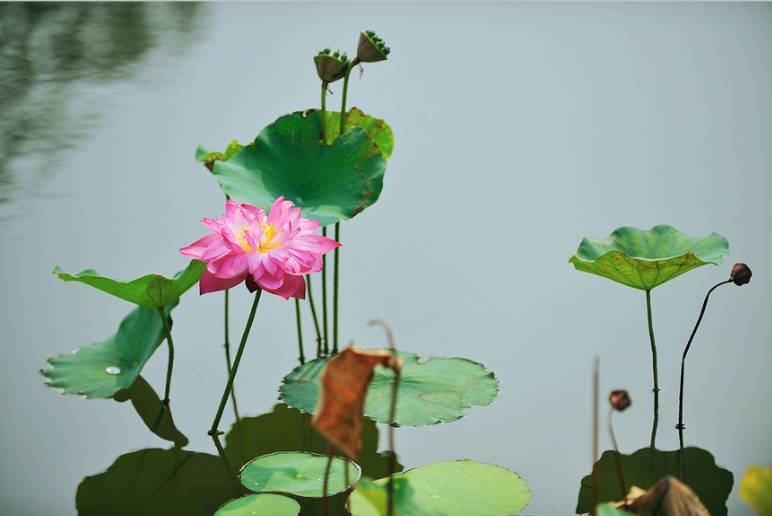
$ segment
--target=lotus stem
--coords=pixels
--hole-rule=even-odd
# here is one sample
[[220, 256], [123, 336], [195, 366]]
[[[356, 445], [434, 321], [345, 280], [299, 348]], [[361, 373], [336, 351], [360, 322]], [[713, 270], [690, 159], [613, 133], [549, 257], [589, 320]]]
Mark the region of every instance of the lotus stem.
[[615, 461], [617, 472], [617, 477], [620, 485], [621, 493], [620, 499], [624, 499], [627, 493], [626, 485], [622, 468], [620, 452], [613, 428], [613, 424], [612, 420], [615, 409], [611, 407], [608, 414], [607, 424], [609, 435], [615, 452]]
[[[340, 259], [339, 246], [334, 249], [333, 293], [333, 347], [332, 351], [334, 355], [338, 353], [338, 332], [339, 310], [339, 265]], [[339, 222], [335, 224], [335, 241], [340, 242], [340, 224]]]
[[323, 81], [321, 87], [321, 139], [323, 144], [326, 144], [326, 132], [325, 128], [326, 124], [326, 99], [328, 84]]
[[679, 402], [678, 424], [676, 425], [679, 435], [679, 472], [681, 479], [685, 479], [685, 474], [682, 457], [684, 446], [684, 431], [685, 427], [683, 423], [684, 387], [685, 379], [685, 361], [697, 331], [705, 313], [711, 293], [719, 287], [725, 284], [733, 282], [731, 278], [717, 284], [710, 288], [705, 297], [698, 318], [682, 355], [680, 379]]
[[317, 350], [316, 355], [318, 359], [322, 354], [322, 337], [317, 316], [315, 304], [313, 297], [311, 276], [306, 274], [306, 281], [309, 305], [311, 310], [313, 320], [316, 336]]
[[340, 124], [339, 135], [342, 136], [344, 132], [345, 128], [346, 109], [347, 97], [347, 93], [350, 74], [353, 67], [352, 65], [349, 65], [346, 70], [344, 78], [342, 94], [341, 106], [340, 119]]
[[656, 437], [659, 415], [659, 391], [657, 361], [657, 353], [652, 320], [651, 297], [651, 290], [646, 290], [647, 319], [652, 355], [653, 381], [654, 407], [654, 417], [650, 445], [651, 449], [655, 449], [656, 441]]
[[328, 501], [329, 483], [329, 479], [333, 457], [333, 444], [328, 444], [327, 460], [324, 473], [323, 484], [323, 493], [322, 502], [323, 516], [328, 516], [329, 512]]
[[[227, 374], [230, 375], [232, 366], [230, 351], [229, 326], [229, 289], [224, 290], [224, 344], [227, 370]], [[235, 389], [231, 389], [231, 397], [235, 418], [237, 422], [240, 422], [240, 416], [238, 410], [236, 398]]]
[[[325, 355], [329, 354], [328, 321], [328, 312], [327, 305], [328, 301], [327, 286], [327, 266], [326, 268], [327, 261], [326, 254], [321, 257], [323, 262], [322, 273], [322, 298], [323, 296], [322, 305], [323, 329], [323, 347]], [[322, 234], [325, 238], [327, 235], [327, 229], [325, 226], [322, 230]]]
[[231, 371], [216, 414], [209, 432], [209, 436], [216, 436], [220, 433], [218, 427], [226, 404], [229, 396], [232, 390], [233, 384], [245, 347], [261, 295], [262, 289], [258, 288], [256, 292], [255, 296], [237, 352], [232, 366]]
[[295, 298], [295, 309], [297, 332], [298, 340], [299, 356], [299, 360], [301, 365], [305, 363], [304, 349], [303, 342], [302, 328], [300, 306], [299, 299]]
[[166, 314], [163, 308], [159, 308], [159, 312], [163, 327], [165, 336], [168, 346], [168, 356], [166, 378], [164, 397], [160, 411], [153, 426], [153, 430], [156, 430], [162, 419], [164, 414], [168, 408], [170, 401], [170, 388], [171, 384], [174, 360], [174, 346], [171, 334], [171, 316]]

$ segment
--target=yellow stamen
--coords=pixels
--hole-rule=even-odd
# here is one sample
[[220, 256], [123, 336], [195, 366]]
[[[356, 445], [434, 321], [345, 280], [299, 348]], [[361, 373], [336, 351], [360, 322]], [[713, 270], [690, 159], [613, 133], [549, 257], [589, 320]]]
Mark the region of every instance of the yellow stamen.
[[265, 253], [280, 246], [280, 242], [274, 241], [277, 231], [274, 225], [270, 224], [262, 223], [261, 228], [263, 233], [263, 237], [260, 242], [258, 248], [258, 252]]

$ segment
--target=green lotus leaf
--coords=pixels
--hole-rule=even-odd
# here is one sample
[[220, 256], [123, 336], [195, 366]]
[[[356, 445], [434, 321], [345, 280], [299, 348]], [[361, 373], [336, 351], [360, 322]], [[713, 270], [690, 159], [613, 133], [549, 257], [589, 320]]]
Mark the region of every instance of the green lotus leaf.
[[145, 308], [153, 308], [157, 309], [178, 301], [179, 297], [198, 282], [201, 274], [206, 266], [204, 262], [193, 260], [185, 269], [177, 273], [172, 279], [156, 274], [150, 274], [131, 281], [120, 281], [101, 276], [96, 271], [89, 269], [73, 275], [65, 272], [58, 267], [52, 272], [65, 282], [75, 281], [86, 284], [112, 295]]
[[251, 494], [235, 499], [228, 502], [219, 508], [214, 514], [214, 516], [248, 516], [259, 515], [284, 516], [297, 516], [300, 512], [300, 504], [296, 501], [285, 496], [273, 494]]
[[741, 480], [739, 487], [739, 492], [741, 499], [750, 505], [756, 512], [760, 516], [765, 516], [772, 515], [772, 467], [762, 467], [751, 465], [746, 472]]
[[633, 514], [615, 507], [611, 504], [598, 505], [596, 513], [599, 516], [629, 516]]
[[[311, 416], [296, 409], [288, 407], [284, 403], [274, 405], [272, 412], [254, 417], [242, 417], [233, 426], [225, 437], [225, 453], [231, 464], [240, 466], [251, 458], [279, 451], [292, 450], [306, 451], [325, 454], [330, 443], [311, 426]], [[357, 462], [364, 474], [373, 478], [379, 478], [389, 475], [389, 452], [378, 453], [379, 433], [378, 428], [372, 420], [367, 419], [363, 421], [361, 438], [362, 448]], [[404, 468], [397, 460], [396, 471], [400, 471]]]
[[[531, 499], [531, 491], [524, 479], [514, 472], [502, 467], [470, 460], [441, 462], [419, 467], [394, 476], [395, 487], [401, 478], [409, 481], [409, 489], [405, 488], [399, 497], [395, 497], [395, 515], [405, 516], [414, 514], [429, 515], [459, 516], [473, 514], [506, 516], [520, 511], [526, 507]], [[382, 504], [383, 495], [375, 492], [366, 485], [364, 489], [355, 489], [350, 496], [349, 505], [353, 516], [381, 516], [386, 514]], [[374, 484], [385, 487], [389, 479], [378, 479]]]
[[[393, 133], [389, 125], [383, 120], [367, 115], [354, 106], [347, 114], [346, 119], [346, 131], [352, 127], [359, 127], [363, 129], [368, 137], [372, 139], [379, 148], [385, 158], [389, 159], [392, 153], [394, 145]], [[333, 112], [327, 111], [325, 119], [325, 141], [328, 145], [333, 143], [340, 133], [340, 112]]]
[[[679, 451], [662, 451], [643, 448], [630, 455], [618, 454], [614, 451], [605, 451], [593, 468], [599, 485], [598, 494], [598, 502], [622, 500], [630, 487], [634, 485], [646, 490], [668, 474], [679, 478]], [[713, 457], [708, 451], [694, 447], [686, 447], [683, 454], [685, 478], [680, 479], [693, 490], [712, 516], [725, 516], [727, 512], [726, 501], [732, 489], [733, 481], [732, 473], [716, 465]], [[592, 473], [582, 478], [576, 510], [577, 515], [589, 513], [592, 507], [594, 482]], [[621, 463], [625, 484], [625, 493], [623, 493], [618, 478], [616, 461], [618, 456]]]
[[[421, 426], [454, 421], [464, 416], [467, 409], [473, 406], [488, 406], [498, 395], [499, 383], [494, 374], [477, 362], [460, 358], [431, 358], [421, 361], [416, 354], [400, 353], [400, 357], [404, 362], [398, 389], [398, 399], [395, 422], [397, 426]], [[315, 410], [319, 395], [321, 374], [329, 358], [316, 359], [298, 367], [285, 377], [280, 388], [280, 398], [288, 405], [310, 414]], [[390, 369], [378, 366], [369, 387], [364, 410], [365, 415], [380, 423], [388, 423], [391, 393], [394, 374]]]
[[236, 139], [233, 139], [223, 152], [215, 151], [211, 151], [200, 145], [197, 148], [195, 152], [195, 160], [203, 163], [211, 170], [215, 161], [227, 161], [243, 148], [243, 145], [239, 143]]
[[[318, 498], [323, 496], [323, 480], [328, 459], [326, 455], [304, 452], [278, 452], [258, 457], [247, 463], [242, 469], [240, 474], [242, 485], [253, 492], [264, 492], [285, 493], [303, 497]], [[338, 457], [334, 457], [331, 464], [327, 495], [334, 495], [344, 491], [359, 479], [361, 472], [359, 466], [351, 461]], [[345, 483], [345, 467], [349, 470], [349, 485]]]
[[[164, 330], [158, 310], [137, 307], [123, 319], [116, 334], [103, 341], [77, 349], [73, 353], [49, 358], [47, 367], [41, 371], [48, 385], [59, 390], [64, 394], [76, 394], [91, 398], [110, 398], [119, 391], [131, 388], [145, 364], [164, 339]], [[173, 304], [164, 309], [165, 314], [170, 314]]]
[[721, 265], [723, 256], [728, 255], [728, 241], [721, 235], [714, 233], [702, 238], [688, 236], [667, 225], [658, 225], [647, 231], [631, 227], [622, 227], [617, 229], [606, 239], [587, 237], [582, 240], [576, 254], [569, 260], [577, 270], [599, 275], [637, 289], [650, 290], [668, 281], [697, 267], [708, 264]]
[[[381, 516], [388, 516], [388, 493], [387, 482], [378, 483], [370, 480], [363, 479], [358, 482], [356, 487], [349, 499], [348, 504], [349, 512], [354, 516], [364, 515]], [[393, 516], [419, 514], [423, 516], [440, 516], [443, 515], [430, 506], [421, 505], [421, 500], [416, 499], [414, 491], [408, 479], [404, 477], [395, 477], [393, 481]]]
[[350, 127], [329, 146], [321, 143], [321, 117], [319, 111], [305, 111], [283, 116], [260, 132], [256, 139], [228, 160], [215, 162], [213, 172], [226, 195], [233, 199], [266, 209], [281, 195], [301, 208], [305, 217], [319, 220], [324, 226], [353, 217], [377, 201], [383, 186], [386, 161], [380, 149], [361, 127]]
[[79, 516], [165, 516], [174, 515], [197, 516], [210, 516], [226, 501], [239, 495], [239, 485], [233, 476], [228, 474], [220, 458], [210, 454], [198, 453], [173, 448], [169, 449], [145, 449], [120, 456], [105, 472], [85, 478], [76, 489], [76, 508]]
[[113, 396], [114, 400], [121, 403], [130, 400], [133, 407], [150, 431], [163, 439], [173, 442], [176, 447], [182, 447], [188, 444], [188, 439], [179, 431], [174, 423], [170, 407], [164, 408], [159, 396], [140, 374], [129, 388], [118, 392]]

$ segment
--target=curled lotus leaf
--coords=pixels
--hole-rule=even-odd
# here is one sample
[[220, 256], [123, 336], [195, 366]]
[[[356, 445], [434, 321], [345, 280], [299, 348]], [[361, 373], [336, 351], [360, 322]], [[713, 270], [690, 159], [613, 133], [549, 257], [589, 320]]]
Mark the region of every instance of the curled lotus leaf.
[[[481, 364], [462, 358], [439, 358], [419, 359], [418, 355], [409, 353], [399, 353], [399, 358], [403, 361], [398, 389], [398, 399], [395, 422], [396, 426], [421, 426], [454, 421], [464, 416], [467, 409], [473, 406], [486, 406], [493, 402], [498, 395], [499, 383], [494, 374]], [[330, 357], [323, 357], [311, 361], [298, 367], [285, 377], [280, 388], [280, 397], [287, 405], [309, 413], [315, 413], [320, 393], [320, 377]], [[389, 423], [389, 412], [394, 373], [390, 368], [377, 366], [367, 392], [364, 415], [380, 423]]]
[[569, 260], [578, 270], [598, 275], [637, 289], [650, 290], [695, 268], [708, 264], [720, 265], [724, 256], [729, 253], [729, 245], [727, 239], [715, 232], [703, 238], [688, 236], [669, 225], [658, 225], [647, 231], [632, 227], [622, 227], [617, 229], [604, 239], [587, 237], [582, 240], [575, 255]]
[[158, 309], [177, 302], [180, 296], [197, 283], [206, 265], [203, 261], [192, 260], [186, 268], [170, 279], [158, 274], [149, 274], [130, 281], [117, 280], [102, 276], [92, 269], [85, 270], [77, 274], [69, 274], [56, 266], [53, 272], [58, 278], [66, 282], [74, 281], [86, 284], [107, 293], [145, 308], [153, 308]]
[[243, 148], [243, 145], [239, 143], [236, 139], [231, 140], [231, 141], [223, 152], [209, 150], [200, 144], [195, 151], [195, 160], [202, 163], [211, 171], [215, 161], [227, 161]]
[[[632, 486], [647, 490], [668, 475], [678, 477], [680, 469], [679, 464], [679, 451], [662, 451], [644, 447], [630, 455], [620, 454], [614, 451], [605, 451], [593, 467], [595, 478], [590, 474], [582, 478], [576, 510], [576, 514], [585, 514], [590, 512], [592, 507], [594, 482], [598, 482], [598, 502], [611, 502], [624, 499], [628, 489]], [[708, 451], [694, 447], [686, 447], [683, 452], [683, 470], [686, 478], [681, 480], [694, 492], [712, 516], [726, 516], [727, 512], [726, 501], [732, 489], [733, 481], [732, 473], [716, 465], [714, 458]], [[617, 459], [621, 465], [625, 485], [623, 490], [618, 478]]]
[[[345, 127], [345, 131], [352, 127], [358, 127], [364, 130], [368, 137], [372, 139], [381, 151], [385, 158], [389, 159], [393, 151], [394, 143], [393, 133], [391, 128], [385, 121], [366, 114], [355, 107], [346, 113]], [[336, 138], [340, 135], [340, 112], [327, 111], [325, 119], [325, 143], [332, 144]]]
[[377, 201], [382, 191], [386, 160], [380, 148], [362, 127], [350, 127], [329, 145], [322, 143], [322, 119], [319, 111], [304, 111], [283, 116], [262, 130], [255, 140], [226, 161], [215, 161], [213, 172], [225, 194], [235, 200], [266, 209], [281, 195], [303, 210], [303, 217], [319, 220], [324, 226], [353, 217]]
[[263, 514], [274, 516], [297, 516], [300, 512], [300, 505], [297, 501], [285, 496], [274, 494], [251, 494], [229, 501], [218, 509], [213, 516], [250, 516]]
[[[470, 460], [451, 460], [418, 467], [394, 476], [395, 487], [400, 486], [401, 492], [395, 491], [395, 515], [404, 516], [415, 514], [428, 515], [459, 516], [472, 514], [499, 515], [504, 516], [517, 513], [525, 508], [531, 500], [531, 491], [524, 479], [516, 473], [503, 467]], [[383, 478], [354, 490], [349, 498], [349, 506], [353, 516], [385, 516], [382, 493], [375, 491], [374, 486], [386, 487], [389, 478]]]
[[[257, 457], [243, 466], [240, 476], [242, 485], [253, 492], [285, 493], [302, 497], [316, 498], [323, 497], [324, 490], [323, 481], [328, 460], [326, 455], [307, 452], [277, 452]], [[358, 465], [351, 461], [338, 457], [333, 457], [330, 470], [327, 495], [331, 496], [343, 492], [360, 478], [361, 471]], [[348, 476], [349, 485], [345, 484]], [[345, 470], [349, 471], [347, 476]]]

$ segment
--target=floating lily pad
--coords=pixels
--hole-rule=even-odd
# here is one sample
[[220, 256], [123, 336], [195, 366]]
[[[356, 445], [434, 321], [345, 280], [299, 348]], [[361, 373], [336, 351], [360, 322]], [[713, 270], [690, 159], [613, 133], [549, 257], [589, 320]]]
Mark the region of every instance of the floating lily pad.
[[176, 447], [182, 447], [188, 444], [188, 440], [178, 429], [174, 423], [170, 407], [164, 408], [159, 397], [151, 386], [146, 381], [140, 374], [130, 388], [117, 392], [113, 397], [114, 401], [123, 402], [130, 400], [133, 407], [150, 431], [163, 439], [173, 442]]
[[[398, 399], [395, 422], [399, 426], [420, 426], [454, 421], [464, 416], [467, 409], [473, 406], [488, 406], [498, 395], [499, 383], [494, 374], [479, 363], [460, 358], [432, 358], [421, 361], [416, 354], [400, 353], [400, 358], [404, 361], [398, 391]], [[321, 373], [329, 358], [319, 358], [298, 367], [285, 377], [280, 390], [280, 398], [288, 405], [310, 414], [315, 410], [320, 390]], [[369, 387], [364, 411], [365, 415], [381, 423], [389, 423], [389, 411], [394, 374], [390, 369], [378, 366]]]
[[300, 504], [296, 501], [288, 497], [274, 494], [252, 494], [235, 499], [228, 502], [221, 507], [215, 512], [214, 516], [247, 516], [260, 515], [283, 516], [297, 516], [300, 512]]
[[85, 270], [77, 274], [69, 274], [56, 267], [53, 272], [62, 280], [66, 282], [73, 281], [84, 283], [107, 293], [145, 308], [153, 308], [158, 309], [172, 303], [176, 303], [181, 295], [198, 282], [201, 274], [206, 266], [203, 262], [193, 260], [185, 269], [177, 273], [172, 280], [157, 274], [150, 274], [131, 281], [120, 281], [101, 276], [94, 270]]
[[[647, 490], [663, 477], [670, 475], [679, 477], [678, 450], [665, 452], [644, 447], [630, 455], [618, 454], [614, 451], [605, 451], [594, 467], [599, 485], [598, 502], [604, 502], [622, 500], [627, 493], [622, 493], [617, 474], [616, 455], [620, 460], [627, 490], [634, 485]], [[726, 501], [731, 491], [733, 483], [732, 473], [716, 465], [713, 456], [707, 451], [694, 447], [686, 447], [684, 451], [684, 468], [686, 478], [681, 480], [692, 489], [708, 510], [712, 516], [723, 516], [727, 514]], [[576, 510], [577, 515], [589, 513], [592, 507], [594, 481], [592, 474], [582, 478]]]
[[[165, 334], [159, 310], [137, 307], [123, 319], [116, 334], [103, 341], [80, 348], [70, 354], [48, 358], [48, 367], [41, 371], [48, 385], [66, 394], [78, 394], [90, 398], [109, 398], [121, 390], [130, 388], [135, 381], [145, 364], [164, 339]], [[167, 315], [171, 310], [171, 305], [163, 310]]]
[[76, 495], [76, 508], [79, 516], [165, 516], [174, 515], [197, 516], [210, 516], [226, 501], [239, 495], [239, 486], [234, 477], [227, 472], [220, 458], [213, 455], [174, 449], [145, 449], [120, 456], [105, 472], [84, 478], [78, 487]]
[[570, 260], [577, 270], [599, 275], [637, 289], [649, 290], [693, 269], [710, 263], [720, 266], [723, 256], [728, 254], [728, 241], [723, 236], [713, 233], [703, 238], [687, 236], [669, 225], [658, 225], [647, 231], [631, 227], [617, 228], [607, 239], [600, 239], [587, 237], [582, 240], [576, 254]]
[[378, 200], [382, 188], [386, 161], [380, 149], [361, 127], [352, 127], [330, 145], [321, 144], [321, 116], [317, 110], [286, 115], [261, 131], [254, 142], [246, 146], [227, 161], [215, 161], [213, 172], [226, 195], [235, 200], [268, 209], [277, 198], [282, 195], [303, 209], [303, 217], [317, 219], [325, 226], [353, 217]]
[[[349, 499], [348, 507], [353, 516], [388, 516], [388, 492], [387, 481], [379, 483], [363, 479], [358, 482], [356, 487]], [[424, 516], [442, 516], [434, 508], [421, 505], [420, 501], [415, 497], [415, 493], [408, 479], [403, 477], [393, 479], [393, 516], [417, 514]]]
[[[254, 417], [241, 417], [239, 422], [235, 423], [225, 437], [225, 453], [231, 464], [239, 466], [251, 458], [279, 451], [292, 450], [313, 452], [323, 454], [327, 452], [329, 444], [311, 425], [311, 416], [282, 404], [275, 404], [272, 412]], [[357, 462], [364, 474], [373, 478], [379, 478], [389, 475], [389, 452], [378, 453], [379, 431], [373, 420], [364, 419], [362, 429], [362, 448]], [[400, 471], [404, 468], [397, 460], [396, 471]]]
[[[390, 158], [394, 145], [393, 133], [389, 125], [383, 120], [367, 115], [357, 108], [352, 108], [347, 114], [345, 124], [346, 131], [352, 127], [358, 127], [364, 130], [369, 137], [374, 141], [379, 148], [386, 159]], [[325, 140], [326, 144], [331, 144], [340, 133], [340, 112], [334, 112], [326, 111]]]
[[[441, 462], [419, 467], [394, 476], [395, 485], [402, 485], [403, 490], [395, 501], [399, 500], [395, 514], [405, 516], [415, 514], [440, 514], [447, 516], [477, 514], [506, 516], [520, 511], [527, 506], [531, 498], [530, 489], [524, 479], [514, 472], [502, 467], [470, 460]], [[357, 489], [350, 495], [349, 506], [353, 516], [381, 516], [387, 514], [383, 509], [383, 495], [373, 491], [368, 485], [363, 489]], [[382, 478], [373, 483], [380, 486], [386, 486], [388, 479]], [[395, 482], [403, 478], [409, 481], [409, 487]]]
[[596, 514], [599, 516], [631, 516], [632, 513], [619, 509], [615, 507], [611, 504], [603, 504], [598, 506]]
[[751, 465], [746, 472], [741, 481], [739, 487], [739, 491], [740, 497], [754, 509], [759, 516], [765, 516], [772, 515], [772, 468], [755, 466]]
[[[256, 458], [246, 464], [241, 471], [241, 482], [248, 489], [255, 492], [263, 492], [286, 493], [304, 497], [318, 498], [323, 496], [323, 480], [328, 459], [326, 455], [304, 452], [277, 452]], [[348, 466], [350, 486], [359, 479], [361, 472], [359, 466], [352, 462], [339, 457], [334, 457], [331, 464], [328, 487], [328, 495], [333, 495], [346, 490], [345, 475], [344, 468]]]

